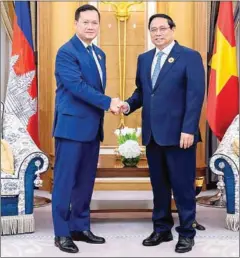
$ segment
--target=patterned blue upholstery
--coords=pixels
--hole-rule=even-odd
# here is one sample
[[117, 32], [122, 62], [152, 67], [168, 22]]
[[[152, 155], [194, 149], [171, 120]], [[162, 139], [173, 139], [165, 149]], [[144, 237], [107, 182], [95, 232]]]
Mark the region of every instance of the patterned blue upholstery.
[[233, 141], [237, 138], [239, 142], [239, 115], [237, 115], [231, 124], [224, 136], [216, 151], [210, 160], [210, 168], [215, 174], [223, 176], [225, 185], [226, 199], [227, 212], [226, 221], [226, 227], [231, 230], [235, 231], [239, 230], [239, 158], [234, 151], [233, 146]]
[[[34, 189], [34, 181], [37, 174], [44, 172], [48, 169], [49, 162], [48, 158], [35, 144], [30, 136], [17, 117], [14, 115], [3, 112], [3, 129], [2, 136], [11, 146], [14, 158], [14, 169], [15, 173], [13, 175], [5, 173], [1, 171], [1, 234], [4, 235], [34, 232], [34, 218], [33, 211]], [[1, 102], [1, 111], [3, 106]]]

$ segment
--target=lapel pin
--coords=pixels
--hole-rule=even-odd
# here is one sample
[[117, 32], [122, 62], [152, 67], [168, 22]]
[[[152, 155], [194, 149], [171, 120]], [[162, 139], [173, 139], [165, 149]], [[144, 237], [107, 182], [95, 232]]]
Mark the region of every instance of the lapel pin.
[[172, 57], [171, 56], [168, 60], [169, 63], [173, 63], [174, 62], [174, 58]]
[[101, 60], [102, 59], [101, 55], [98, 54], [98, 58]]

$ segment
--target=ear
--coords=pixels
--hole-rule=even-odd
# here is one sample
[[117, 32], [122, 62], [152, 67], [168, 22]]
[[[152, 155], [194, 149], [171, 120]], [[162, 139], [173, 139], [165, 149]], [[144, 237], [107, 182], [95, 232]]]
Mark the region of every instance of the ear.
[[74, 24], [75, 29], [77, 29], [78, 20], [77, 22], [75, 19]]

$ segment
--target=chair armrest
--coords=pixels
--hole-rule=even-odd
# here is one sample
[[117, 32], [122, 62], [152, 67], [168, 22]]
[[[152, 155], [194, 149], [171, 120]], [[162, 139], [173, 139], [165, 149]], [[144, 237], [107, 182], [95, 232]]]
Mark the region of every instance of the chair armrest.
[[213, 155], [210, 160], [210, 167], [213, 173], [214, 173], [218, 175], [223, 175], [223, 171], [224, 165], [223, 163], [216, 163], [216, 160], [220, 158], [226, 161], [231, 167], [233, 171], [235, 176], [238, 176], [239, 172], [239, 158], [234, 151], [233, 144], [233, 142], [237, 137], [239, 141], [239, 115], [237, 115], [229, 127], [225, 134], [216, 151]]
[[237, 137], [239, 141], [239, 115], [237, 115], [226, 132], [223, 138], [216, 151], [213, 155], [210, 160], [210, 167], [213, 173], [218, 175], [223, 176], [225, 185], [226, 199], [227, 208], [226, 227], [231, 230], [235, 231], [239, 230], [239, 158], [234, 150], [233, 145], [232, 147], [233, 142]]
[[49, 164], [49, 160], [47, 156], [38, 148], [20, 121], [15, 115], [4, 113], [3, 130], [3, 138], [9, 143], [12, 148], [14, 159], [14, 165], [15, 175], [20, 177], [20, 174], [24, 175], [25, 171], [32, 159], [37, 158], [38, 162], [35, 164], [38, 168], [38, 173], [45, 172], [48, 168]]

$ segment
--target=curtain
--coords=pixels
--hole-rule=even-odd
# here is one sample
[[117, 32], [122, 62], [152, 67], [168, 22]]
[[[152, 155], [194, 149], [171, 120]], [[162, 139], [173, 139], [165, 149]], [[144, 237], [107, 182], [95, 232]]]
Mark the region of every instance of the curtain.
[[11, 53], [11, 49], [13, 33], [13, 25], [14, 11], [14, 7], [13, 2], [1, 2], [1, 81], [0, 79], [1, 87], [1, 101], [5, 102], [5, 98], [8, 80], [9, 72], [9, 66]]
[[12, 41], [13, 33], [13, 24], [14, 12], [14, 8], [13, 1], [9, 1], [11, 2], [1, 2], [1, 21], [8, 36], [11, 41]]

